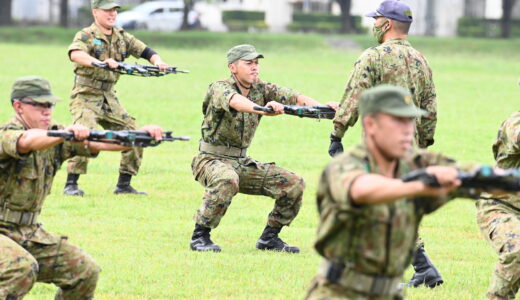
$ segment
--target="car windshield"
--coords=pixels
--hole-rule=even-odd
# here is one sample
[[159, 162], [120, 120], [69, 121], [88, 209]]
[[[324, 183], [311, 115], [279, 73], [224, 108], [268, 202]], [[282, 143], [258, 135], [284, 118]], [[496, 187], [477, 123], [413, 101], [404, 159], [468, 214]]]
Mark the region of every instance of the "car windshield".
[[140, 13], [148, 13], [158, 8], [160, 8], [160, 6], [156, 5], [158, 4], [153, 2], [149, 2], [138, 6], [132, 9], [132, 11]]

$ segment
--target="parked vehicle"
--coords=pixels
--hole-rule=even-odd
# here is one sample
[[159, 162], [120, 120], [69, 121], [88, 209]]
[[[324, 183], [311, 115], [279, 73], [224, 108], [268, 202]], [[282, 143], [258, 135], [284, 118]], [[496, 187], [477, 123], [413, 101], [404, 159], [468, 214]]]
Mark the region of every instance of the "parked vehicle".
[[[125, 29], [141, 29], [159, 31], [174, 31], [179, 30], [182, 24], [184, 5], [184, 0], [172, 0], [170, 1], [156, 1], [146, 2], [137, 6], [131, 10], [120, 13], [117, 18], [117, 26], [123, 27]], [[196, 27], [200, 25], [198, 13], [193, 10], [191, 10], [188, 15], [188, 24], [192, 27]]]

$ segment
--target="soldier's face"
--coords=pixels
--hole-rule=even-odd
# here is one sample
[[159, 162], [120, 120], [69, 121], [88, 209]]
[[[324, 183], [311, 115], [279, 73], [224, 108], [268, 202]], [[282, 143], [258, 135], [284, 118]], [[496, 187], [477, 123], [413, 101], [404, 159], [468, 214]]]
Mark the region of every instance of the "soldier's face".
[[389, 159], [393, 159], [402, 158], [411, 147], [413, 142], [415, 125], [414, 122], [414, 118], [406, 117], [399, 117], [382, 113], [372, 116], [364, 117], [365, 132], [368, 138], [372, 140], [374, 145], [379, 152]]
[[27, 129], [35, 128], [44, 129], [48, 129], [50, 125], [52, 117], [52, 110], [54, 105], [50, 103], [39, 103], [27, 98], [21, 100], [17, 100], [12, 104], [17, 114], [21, 116], [24, 121], [29, 128]]
[[117, 15], [117, 8], [113, 8], [108, 10], [98, 9], [93, 9], [92, 11], [94, 18], [98, 24], [105, 28], [111, 28], [115, 26]]
[[259, 72], [260, 68], [258, 59], [254, 59], [252, 60], [239, 60], [234, 63], [229, 65], [231, 71], [242, 83], [252, 84], [258, 81]]

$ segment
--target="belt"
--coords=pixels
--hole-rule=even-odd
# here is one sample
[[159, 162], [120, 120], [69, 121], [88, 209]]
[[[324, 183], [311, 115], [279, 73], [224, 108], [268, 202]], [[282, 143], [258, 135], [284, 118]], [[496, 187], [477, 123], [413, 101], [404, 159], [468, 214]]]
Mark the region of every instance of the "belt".
[[8, 209], [9, 208], [0, 208], [0, 221], [2, 221], [19, 225], [32, 225], [37, 223], [37, 219], [39, 215], [39, 212], [16, 211]]
[[200, 143], [199, 150], [206, 153], [218, 155], [222, 155], [234, 157], [244, 157], [246, 156], [247, 148], [241, 148], [230, 146], [215, 145], [201, 141]]
[[324, 260], [320, 268], [320, 274], [333, 283], [341, 285], [342, 287], [366, 294], [372, 296], [380, 296], [393, 295], [400, 292], [400, 285], [402, 278], [401, 276], [393, 277], [377, 276], [369, 275], [358, 272], [343, 264], [336, 264], [328, 260]]
[[93, 88], [105, 91], [110, 91], [114, 85], [116, 83], [100, 80], [98, 80], [83, 76], [79, 75], [75, 75], [75, 83], [79, 84]]

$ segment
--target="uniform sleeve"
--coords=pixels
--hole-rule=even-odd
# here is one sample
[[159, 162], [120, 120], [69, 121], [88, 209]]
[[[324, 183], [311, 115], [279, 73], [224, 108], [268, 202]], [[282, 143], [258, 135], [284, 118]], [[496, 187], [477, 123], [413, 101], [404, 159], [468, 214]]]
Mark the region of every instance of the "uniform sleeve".
[[357, 177], [363, 174], [367, 174], [367, 172], [363, 166], [354, 162], [342, 162], [338, 163], [333, 161], [326, 170], [326, 183], [328, 186], [330, 195], [334, 202], [341, 204], [342, 207], [351, 207], [352, 201], [351, 203], [350, 190], [351, 186]]
[[128, 53], [136, 58], [140, 58], [142, 53], [146, 49], [147, 45], [138, 39], [136, 38], [131, 34], [125, 31], [124, 30], [123, 34], [125, 42], [127, 45], [127, 49]]
[[19, 139], [23, 134], [25, 130], [6, 130], [0, 132], [0, 159], [11, 158], [20, 159], [24, 159], [28, 157], [28, 154], [22, 154], [18, 153], [17, 148], [17, 143]]
[[502, 141], [502, 143], [504, 146], [505, 154], [520, 154], [520, 118], [513, 118], [506, 120], [503, 125], [502, 125], [497, 138]]
[[338, 110], [333, 121], [334, 125], [333, 135], [342, 138], [348, 128], [352, 126], [356, 123], [359, 116], [358, 107], [358, 101], [361, 93], [366, 89], [374, 86], [377, 77], [375, 63], [378, 58], [377, 50], [367, 49], [356, 62], [348, 80], [345, 91]]
[[81, 144], [74, 144], [67, 141], [65, 141], [61, 149], [61, 160], [63, 161], [67, 159], [71, 158], [75, 156], [80, 156], [92, 158], [97, 157], [97, 154], [92, 154], [88, 148]]
[[420, 126], [417, 128], [418, 132], [419, 142], [419, 147], [424, 148], [428, 147], [434, 143], [434, 136], [436, 127], [437, 119], [437, 107], [435, 86], [433, 81], [432, 72], [430, 68], [428, 68], [429, 72], [425, 79], [425, 88], [421, 96], [420, 103], [420, 108], [427, 111], [429, 114], [421, 118]]
[[89, 43], [90, 38], [88, 34], [87, 33], [83, 31], [79, 31], [75, 36], [72, 43], [69, 47], [67, 52], [70, 58], [70, 55], [71, 51], [75, 50], [79, 50], [83, 51], [87, 53], [90, 53], [90, 47], [88, 46], [92, 43]]
[[266, 104], [270, 101], [275, 101], [285, 105], [297, 105], [297, 98], [300, 94], [300, 93], [289, 88], [280, 87], [274, 84], [270, 83], [266, 83], [265, 86], [265, 92], [264, 90], [265, 95], [264, 99], [266, 100]]
[[213, 83], [210, 87], [206, 96], [214, 109], [230, 112], [230, 108], [229, 103], [231, 99], [237, 92], [230, 84], [224, 81], [220, 81]]

